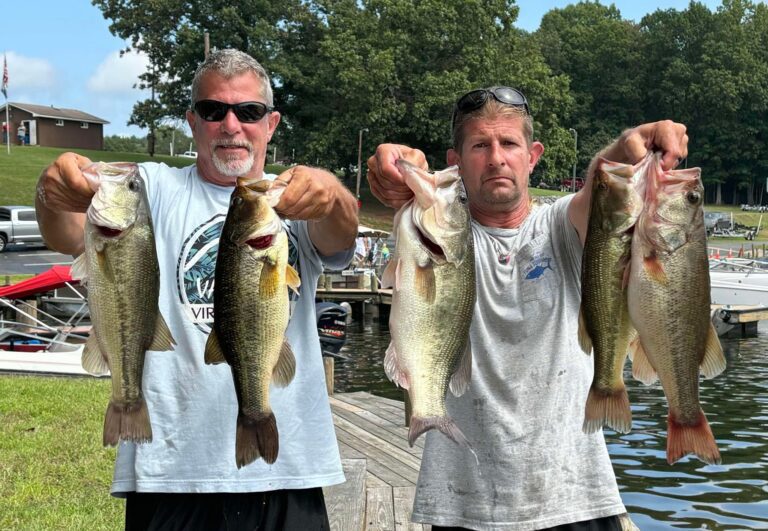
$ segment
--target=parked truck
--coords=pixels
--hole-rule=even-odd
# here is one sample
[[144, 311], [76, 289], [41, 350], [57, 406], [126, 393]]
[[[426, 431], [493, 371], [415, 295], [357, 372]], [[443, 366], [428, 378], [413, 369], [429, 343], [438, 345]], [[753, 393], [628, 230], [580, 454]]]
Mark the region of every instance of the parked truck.
[[3, 252], [9, 244], [21, 243], [26, 244], [42, 244], [43, 240], [36, 217], [35, 209], [31, 207], [19, 206], [0, 206], [0, 252]]

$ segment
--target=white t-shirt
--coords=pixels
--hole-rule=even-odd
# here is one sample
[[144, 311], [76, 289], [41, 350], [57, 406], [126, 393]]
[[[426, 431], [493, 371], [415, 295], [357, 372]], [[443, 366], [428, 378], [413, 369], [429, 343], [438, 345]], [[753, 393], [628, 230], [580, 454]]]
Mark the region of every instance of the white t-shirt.
[[142, 384], [151, 419], [154, 440], [147, 444], [120, 442], [111, 492], [119, 496], [126, 492], [247, 492], [318, 487], [341, 483], [344, 479], [324, 379], [323, 363], [316, 326], [315, 289], [324, 261], [329, 267], [342, 268], [350, 261], [354, 249], [322, 260], [309, 239], [306, 222], [285, 222], [290, 240], [290, 262], [300, 275], [301, 285], [299, 299], [292, 295], [292, 315], [286, 334], [296, 357], [296, 375], [287, 388], [271, 387], [270, 400], [277, 421], [280, 443], [278, 460], [270, 466], [260, 459], [238, 470], [235, 461], [235, 436], [238, 405], [229, 364], [205, 365], [204, 348], [212, 321], [214, 276], [218, 240], [233, 188], [216, 186], [199, 178], [195, 165], [179, 169], [153, 163], [140, 164], [147, 189], [159, 258], [161, 283], [159, 307], [177, 343], [174, 352], [147, 352]]
[[459, 399], [448, 393], [448, 411], [475, 449], [479, 461], [436, 431], [428, 431], [413, 513], [413, 521], [484, 530], [498, 529], [532, 530], [625, 513], [602, 432], [587, 435], [582, 432], [584, 408], [593, 373], [592, 360], [577, 345], [577, 325], [580, 296], [581, 243], [566, 214], [570, 198], [562, 198], [551, 206], [537, 206], [519, 229], [487, 228], [473, 221], [477, 280], [477, 300], [470, 332], [473, 356], [472, 375], [468, 392]]

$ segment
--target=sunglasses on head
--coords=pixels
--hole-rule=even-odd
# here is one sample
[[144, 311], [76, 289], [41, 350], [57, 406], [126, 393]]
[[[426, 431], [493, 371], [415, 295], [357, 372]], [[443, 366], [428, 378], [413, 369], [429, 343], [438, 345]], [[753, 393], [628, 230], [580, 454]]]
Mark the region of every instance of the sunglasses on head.
[[223, 120], [231, 109], [241, 123], [254, 123], [259, 121], [267, 114], [273, 111], [275, 107], [270, 107], [263, 103], [259, 102], [243, 102], [234, 104], [230, 104], [214, 100], [199, 100], [194, 105], [194, 111], [204, 120], [210, 122], [218, 122]]
[[505, 105], [524, 108], [526, 115], [530, 115], [530, 109], [527, 101], [523, 93], [516, 89], [504, 86], [496, 86], [487, 88], [473, 90], [465, 94], [457, 100], [452, 116], [452, 121], [451, 125], [452, 131], [455, 126], [459, 113], [465, 114], [474, 111], [483, 107], [490, 97]]

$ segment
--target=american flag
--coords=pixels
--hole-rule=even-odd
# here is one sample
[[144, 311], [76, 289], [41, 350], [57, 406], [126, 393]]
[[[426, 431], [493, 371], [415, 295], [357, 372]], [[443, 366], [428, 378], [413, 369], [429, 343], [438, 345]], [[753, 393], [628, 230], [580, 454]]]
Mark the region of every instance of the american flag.
[[7, 99], [7, 91], [9, 78], [8, 74], [7, 59], [4, 54], [4, 64], [2, 82], [2, 92], [6, 99]]

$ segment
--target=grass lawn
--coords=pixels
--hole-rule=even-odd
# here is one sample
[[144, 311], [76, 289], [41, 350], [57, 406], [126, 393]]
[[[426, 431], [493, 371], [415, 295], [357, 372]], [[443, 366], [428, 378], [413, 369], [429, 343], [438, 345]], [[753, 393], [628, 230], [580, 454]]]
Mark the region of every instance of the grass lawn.
[[27, 530], [116, 530], [124, 528], [124, 502], [109, 495], [115, 451], [101, 446], [104, 415], [110, 394], [109, 379], [0, 376], [0, 529]]
[[[5, 149], [0, 150], [0, 205], [33, 205], [36, 182], [42, 170], [53, 162], [58, 155], [71, 150], [60, 148], [52, 148], [37, 146], [12, 146], [10, 156]], [[161, 162], [174, 167], [181, 167], [189, 165], [194, 161], [189, 158], [158, 155], [150, 158], [148, 154], [85, 150], [76, 150], [77, 153], [87, 157], [94, 161], [113, 162], [144, 162], [148, 161]], [[274, 173], [279, 173], [283, 167], [267, 165], [267, 171]]]

